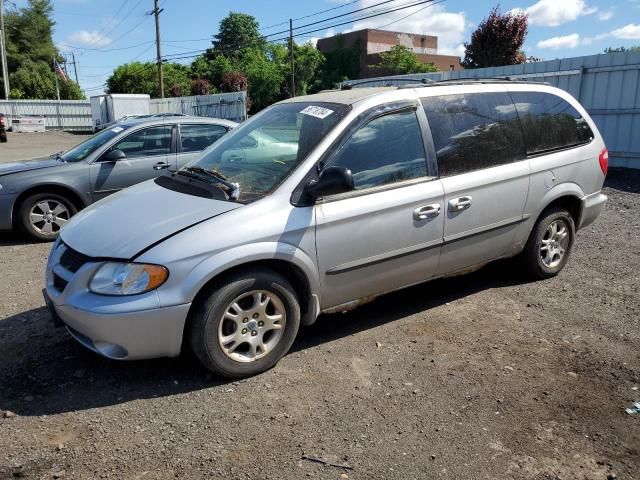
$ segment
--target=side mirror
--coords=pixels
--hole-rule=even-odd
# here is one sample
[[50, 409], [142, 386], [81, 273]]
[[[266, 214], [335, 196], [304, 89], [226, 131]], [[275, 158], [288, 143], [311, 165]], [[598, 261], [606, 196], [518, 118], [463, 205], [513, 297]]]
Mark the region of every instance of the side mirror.
[[115, 162], [126, 159], [126, 155], [123, 151], [119, 149], [115, 149], [106, 153], [102, 158], [101, 160], [107, 162]]
[[311, 180], [307, 185], [305, 191], [311, 198], [316, 199], [322, 196], [333, 195], [350, 191], [354, 189], [354, 182], [352, 174], [350, 170], [344, 167], [331, 166], [324, 169], [320, 174], [318, 180]]

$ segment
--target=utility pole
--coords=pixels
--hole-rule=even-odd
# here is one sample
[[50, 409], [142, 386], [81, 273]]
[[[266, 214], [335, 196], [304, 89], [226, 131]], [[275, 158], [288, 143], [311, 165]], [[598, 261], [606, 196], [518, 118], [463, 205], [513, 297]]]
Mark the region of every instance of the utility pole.
[[5, 99], [8, 100], [9, 98], [9, 92], [10, 88], [9, 85], [8, 70], [6, 54], [6, 38], [4, 25], [3, 10], [3, 0], [0, 0], [0, 52], [2, 71]]
[[294, 51], [293, 34], [292, 19], [290, 19], [289, 22], [290, 29], [289, 42], [290, 55], [291, 67], [291, 97], [295, 97], [295, 90], [294, 59]]
[[154, 0], [154, 9], [151, 13], [155, 14], [156, 39], [157, 55], [157, 62], [159, 81], [160, 98], [164, 98], [164, 88], [163, 73], [162, 60], [160, 38], [160, 30], [159, 15], [163, 10], [158, 8], [158, 0]]
[[74, 70], [75, 79], [77, 84], [79, 85], [79, 83], [77, 69], [75, 55], [75, 54], [72, 50], [72, 62]]

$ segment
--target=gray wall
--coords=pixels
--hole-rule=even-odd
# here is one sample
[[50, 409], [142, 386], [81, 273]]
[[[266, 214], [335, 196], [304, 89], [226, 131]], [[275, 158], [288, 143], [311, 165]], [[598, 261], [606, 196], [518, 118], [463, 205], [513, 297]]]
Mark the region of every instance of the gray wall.
[[[71, 131], [92, 131], [92, 121], [90, 104], [89, 100], [63, 100], [59, 102], [55, 100], [0, 100], [0, 112], [8, 116], [10, 121], [13, 116], [28, 115], [45, 116], [46, 129], [61, 129]], [[150, 113], [182, 113], [194, 115], [228, 119], [240, 122], [246, 119], [246, 92], [234, 92], [229, 93], [160, 99], [151, 99], [150, 104]]]
[[353, 86], [380, 86], [390, 84], [407, 84], [406, 79], [427, 79], [434, 80], [468, 78], [508, 77], [512, 78], [546, 82], [568, 92], [578, 99], [595, 121], [608, 147], [611, 166], [640, 168], [640, 53], [625, 52], [568, 58], [519, 65], [435, 73], [381, 77], [364, 82], [356, 80], [344, 82]]

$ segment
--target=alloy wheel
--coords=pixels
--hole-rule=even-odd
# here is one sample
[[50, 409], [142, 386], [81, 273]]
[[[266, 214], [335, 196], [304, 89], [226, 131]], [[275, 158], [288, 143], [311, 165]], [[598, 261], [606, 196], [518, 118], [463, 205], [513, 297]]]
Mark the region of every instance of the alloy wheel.
[[255, 290], [242, 294], [234, 299], [226, 308], [218, 327], [218, 342], [225, 355], [237, 362], [250, 362], [255, 361], [265, 356], [275, 348], [282, 338], [286, 322], [286, 311], [283, 303], [275, 293], [264, 290]]

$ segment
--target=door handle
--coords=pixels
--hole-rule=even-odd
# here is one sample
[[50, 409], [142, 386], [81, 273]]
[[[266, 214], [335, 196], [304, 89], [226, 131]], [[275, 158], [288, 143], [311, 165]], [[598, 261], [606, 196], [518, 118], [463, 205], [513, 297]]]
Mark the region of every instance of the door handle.
[[465, 210], [471, 207], [472, 201], [472, 196], [463, 196], [449, 201], [449, 211], [454, 212]]
[[168, 163], [163, 162], [159, 162], [153, 165], [153, 167], [154, 170], [160, 170], [165, 169], [170, 167], [170, 164]]
[[441, 206], [438, 202], [437, 204], [432, 204], [416, 208], [413, 213], [414, 219], [420, 221], [425, 220], [436, 217], [440, 214]]

